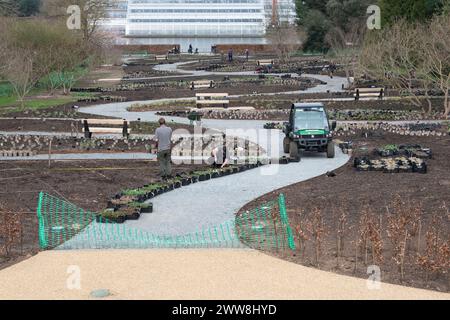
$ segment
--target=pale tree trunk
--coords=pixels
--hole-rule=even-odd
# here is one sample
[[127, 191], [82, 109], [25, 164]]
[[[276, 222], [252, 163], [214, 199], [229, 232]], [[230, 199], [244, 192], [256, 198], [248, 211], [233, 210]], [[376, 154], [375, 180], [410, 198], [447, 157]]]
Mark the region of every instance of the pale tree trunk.
[[449, 95], [448, 90], [450, 89], [446, 89], [445, 93], [444, 104], [444, 118], [447, 118], [449, 116], [450, 112], [450, 106]]
[[443, 85], [444, 97], [444, 118], [446, 118], [449, 116], [450, 112], [450, 103], [449, 99], [450, 83], [450, 73], [449, 73], [446, 80], [442, 81], [447, 84], [445, 85]]

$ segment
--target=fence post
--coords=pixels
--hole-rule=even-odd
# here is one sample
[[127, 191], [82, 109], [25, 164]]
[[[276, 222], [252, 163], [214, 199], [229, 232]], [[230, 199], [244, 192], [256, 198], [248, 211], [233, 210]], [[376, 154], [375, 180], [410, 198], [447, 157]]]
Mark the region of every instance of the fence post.
[[45, 231], [45, 223], [42, 214], [42, 207], [44, 195], [44, 193], [40, 191], [39, 196], [37, 211], [38, 222], [39, 228], [38, 232], [39, 238], [39, 242], [41, 249], [47, 249], [48, 246], [48, 242], [46, 238]]
[[284, 225], [285, 225], [288, 241], [289, 248], [292, 250], [296, 249], [295, 241], [293, 235], [292, 229], [291, 229], [287, 215], [285, 203], [285, 199], [284, 194], [280, 194], [279, 199], [279, 207], [281, 220]]

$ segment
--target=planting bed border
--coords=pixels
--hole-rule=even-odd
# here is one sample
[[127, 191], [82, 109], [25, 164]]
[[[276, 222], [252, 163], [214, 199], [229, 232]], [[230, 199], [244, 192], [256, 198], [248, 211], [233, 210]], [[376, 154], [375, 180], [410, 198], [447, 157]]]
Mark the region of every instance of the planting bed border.
[[[233, 166], [222, 168], [199, 171], [192, 171], [188, 173], [183, 173], [177, 174], [175, 178], [167, 181], [162, 181], [137, 188], [123, 191], [115, 195], [108, 203], [106, 210], [116, 212], [121, 209], [129, 207], [129, 203], [144, 203], [160, 195], [191, 184], [218, 178], [243, 172], [257, 168], [271, 163], [271, 159], [258, 159], [253, 163], [248, 163], [241, 165]], [[101, 213], [97, 215], [97, 222], [106, 222], [108, 219], [110, 222], [123, 223], [127, 220], [133, 219], [136, 220], [135, 216], [144, 213], [140, 210], [137, 210], [132, 214], [133, 218], [126, 216], [120, 216], [113, 218], [109, 216], [105, 218]], [[284, 157], [279, 160], [280, 165], [289, 163], [288, 159]], [[119, 199], [123, 199], [122, 203]]]

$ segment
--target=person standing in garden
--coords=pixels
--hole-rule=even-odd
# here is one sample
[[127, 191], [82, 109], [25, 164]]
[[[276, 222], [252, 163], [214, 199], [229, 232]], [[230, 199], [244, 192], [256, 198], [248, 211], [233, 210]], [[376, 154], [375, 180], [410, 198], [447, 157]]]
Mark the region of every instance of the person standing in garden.
[[233, 51], [231, 47], [228, 52], [228, 60], [230, 63], [233, 62]]
[[161, 118], [159, 121], [160, 127], [156, 129], [155, 134], [155, 139], [157, 143], [158, 148], [158, 152], [157, 157], [159, 163], [160, 169], [160, 174], [163, 179], [171, 178], [172, 171], [171, 166], [171, 159], [172, 135], [173, 131], [170, 127], [166, 126], [166, 122], [164, 118]]

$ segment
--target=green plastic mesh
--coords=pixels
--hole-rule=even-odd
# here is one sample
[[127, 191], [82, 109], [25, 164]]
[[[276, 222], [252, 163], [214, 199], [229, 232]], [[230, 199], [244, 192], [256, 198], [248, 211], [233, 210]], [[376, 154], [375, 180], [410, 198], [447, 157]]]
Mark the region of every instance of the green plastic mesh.
[[250, 247], [257, 249], [295, 249], [295, 243], [286, 213], [284, 197], [282, 194], [276, 201], [267, 202], [252, 210], [247, 211], [234, 219], [215, 226], [200, 227], [197, 232], [181, 235], [165, 235], [153, 234], [141, 229], [131, 227], [126, 224], [113, 223], [99, 216], [95, 213], [83, 210], [73, 204], [45, 193], [40, 193], [37, 211], [39, 223], [39, 237], [40, 247], [45, 250], [58, 249], [124, 249], [157, 248], [232, 248]]

